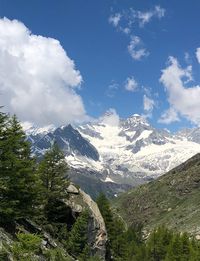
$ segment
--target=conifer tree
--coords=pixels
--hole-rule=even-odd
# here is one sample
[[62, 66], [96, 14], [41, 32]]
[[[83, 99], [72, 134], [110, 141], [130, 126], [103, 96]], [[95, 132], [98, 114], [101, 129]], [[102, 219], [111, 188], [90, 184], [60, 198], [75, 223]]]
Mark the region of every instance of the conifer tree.
[[168, 248], [173, 236], [173, 233], [171, 232], [163, 226], [154, 229], [154, 230], [149, 237], [148, 241], [147, 242], [147, 248], [149, 256], [151, 259], [157, 261], [162, 260], [165, 258]]
[[104, 219], [107, 231], [110, 238], [111, 239], [113, 239], [114, 235], [114, 227], [113, 216], [110, 205], [109, 201], [103, 193], [100, 193], [100, 194], [97, 199], [96, 202], [102, 215]]
[[68, 251], [73, 255], [77, 256], [77, 257], [81, 255], [81, 253], [86, 254], [82, 252], [87, 249], [87, 240], [88, 223], [89, 217], [89, 212], [86, 210], [78, 217], [71, 231], [70, 232], [68, 243]]
[[67, 171], [68, 169], [66, 161], [63, 153], [55, 143], [50, 150], [46, 152], [46, 153], [43, 159], [40, 163], [38, 169], [39, 174], [41, 178], [44, 191], [44, 196], [47, 201], [47, 202], [53, 198], [54, 199], [62, 199], [66, 197], [66, 189], [69, 184], [69, 182], [67, 179]]
[[32, 214], [37, 202], [38, 196], [37, 198], [38, 192], [39, 180], [35, 172], [35, 166], [34, 161], [31, 157], [30, 146], [26, 139], [25, 133], [23, 132], [22, 128], [17, 119], [14, 115], [7, 123], [2, 136], [3, 147], [1, 147], [0, 160], [0, 174], [1, 186], [0, 211], [1, 221], [11, 220], [29, 216]]
[[[1, 112], [0, 113], [0, 195], [4, 196], [3, 195], [3, 193], [5, 189], [5, 183], [6, 179], [3, 174], [3, 154], [5, 146], [4, 147], [5, 139], [5, 130], [8, 118], [8, 116]], [[1, 201], [1, 197], [0, 199]]]
[[169, 248], [167, 253], [166, 258], [165, 260], [168, 261], [172, 260], [177, 261], [182, 261], [182, 245], [181, 238], [179, 234], [175, 234], [171, 241], [170, 242]]

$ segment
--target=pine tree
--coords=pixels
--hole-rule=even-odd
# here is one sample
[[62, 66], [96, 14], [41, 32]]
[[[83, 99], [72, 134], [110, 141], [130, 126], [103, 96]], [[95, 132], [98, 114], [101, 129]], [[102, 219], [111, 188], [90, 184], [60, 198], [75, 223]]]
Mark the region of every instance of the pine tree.
[[67, 179], [67, 171], [68, 169], [66, 161], [63, 153], [55, 143], [50, 150], [46, 152], [46, 153], [43, 159], [40, 163], [38, 169], [39, 174], [41, 178], [43, 187], [44, 189], [44, 196], [47, 201], [47, 202], [53, 198], [56, 199], [62, 199], [66, 197], [66, 189], [69, 184], [69, 182]]
[[77, 257], [81, 255], [86, 248], [85, 248], [87, 245], [87, 236], [88, 228], [89, 212], [86, 210], [78, 217], [71, 231], [70, 232], [68, 243], [68, 251], [73, 255]]
[[96, 201], [100, 211], [104, 219], [107, 232], [108, 236], [107, 251], [107, 258], [108, 260], [112, 257], [117, 260], [127, 260], [127, 248], [128, 248], [125, 236], [125, 229], [124, 224], [121, 219], [113, 215], [110, 205], [109, 201], [103, 193], [101, 193], [97, 199]]
[[6, 182], [6, 178], [3, 174], [3, 156], [5, 148], [5, 131], [8, 119], [8, 116], [1, 112], [0, 113], [0, 195], [3, 195], [0, 198], [0, 203], [4, 194], [2, 193], [4, 192], [6, 188], [5, 184]]
[[149, 237], [148, 241], [147, 242], [147, 248], [149, 256], [151, 259], [149, 260], [153, 260], [157, 261], [162, 260], [165, 258], [168, 248], [169, 245], [173, 236], [173, 233], [171, 232], [163, 226], [162, 226], [155, 229], [154, 230]]
[[2, 135], [3, 144], [0, 155], [0, 173], [1, 183], [0, 214], [2, 223], [3, 221], [17, 219], [23, 217], [28, 217], [32, 214], [35, 207], [37, 203], [38, 196], [39, 179], [35, 172], [35, 166], [34, 161], [31, 157], [30, 146], [26, 139], [25, 133], [23, 132], [22, 128], [17, 119], [16, 116], [13, 116], [6, 125], [6, 127], [3, 131], [3, 137]]
[[103, 193], [100, 193], [100, 194], [97, 199], [96, 202], [103, 217], [105, 222], [107, 232], [108, 232], [109, 239], [111, 240], [113, 239], [115, 235], [114, 230], [115, 230], [114, 225], [113, 215], [112, 212], [109, 201]]
[[182, 251], [182, 261], [188, 261], [190, 256], [191, 256], [191, 245], [189, 237], [187, 233], [183, 233], [182, 237], [181, 235]]
[[167, 253], [166, 258], [165, 260], [167, 261], [171, 260], [178, 261], [182, 261], [182, 245], [181, 238], [179, 234], [175, 234], [170, 243], [169, 248]]

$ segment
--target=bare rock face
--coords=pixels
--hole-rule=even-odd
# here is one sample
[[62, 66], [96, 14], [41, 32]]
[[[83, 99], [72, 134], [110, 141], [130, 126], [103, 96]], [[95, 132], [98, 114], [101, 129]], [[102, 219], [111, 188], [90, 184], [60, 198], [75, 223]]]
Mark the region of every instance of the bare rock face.
[[[93, 255], [97, 255], [101, 257], [103, 261], [104, 259], [105, 261], [106, 246], [107, 238], [107, 234], [104, 220], [96, 203], [92, 200], [90, 196], [80, 189], [78, 189], [75, 187], [78, 192], [79, 193], [74, 193], [74, 189], [70, 191], [71, 190], [67, 189], [69, 195], [69, 199], [65, 201], [66, 204], [71, 207], [74, 217], [76, 217], [85, 209], [89, 209], [90, 213], [90, 216], [88, 228], [88, 243], [90, 246]], [[72, 183], [68, 188], [74, 186]]]
[[67, 192], [73, 194], [79, 194], [79, 190], [72, 184], [70, 184], [67, 189]]
[[104, 220], [96, 203], [92, 200], [90, 196], [84, 192], [85, 191], [80, 190], [80, 194], [82, 195], [83, 200], [88, 206], [91, 211], [91, 214], [92, 218], [89, 225], [89, 243], [91, 246], [94, 252], [94, 254], [101, 256], [104, 260], [106, 251], [107, 234]]

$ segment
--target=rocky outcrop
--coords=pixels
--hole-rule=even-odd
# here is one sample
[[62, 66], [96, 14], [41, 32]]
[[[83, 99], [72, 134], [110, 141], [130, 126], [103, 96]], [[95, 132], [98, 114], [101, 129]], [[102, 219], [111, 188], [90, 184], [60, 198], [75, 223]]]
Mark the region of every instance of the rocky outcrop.
[[66, 204], [71, 207], [73, 215], [76, 217], [85, 209], [89, 209], [90, 213], [90, 218], [88, 228], [88, 243], [91, 249], [93, 255], [97, 255], [101, 257], [103, 261], [104, 259], [105, 261], [106, 246], [107, 238], [107, 234], [104, 220], [96, 203], [92, 200], [90, 196], [80, 189], [78, 189], [72, 184], [70, 184], [69, 188], [75, 187], [78, 191], [78, 193], [74, 193], [74, 189], [71, 193], [69, 189], [67, 189], [69, 195], [69, 199], [65, 201]]
[[72, 184], [70, 184], [67, 189], [67, 192], [73, 194], [79, 194], [79, 190]]
[[92, 220], [89, 225], [90, 232], [89, 235], [89, 242], [92, 248], [94, 253], [104, 258], [105, 258], [106, 249], [107, 235], [105, 224], [104, 220], [96, 203], [92, 200], [90, 196], [84, 192], [85, 191], [80, 190], [80, 194], [82, 195], [83, 200], [88, 206], [91, 211], [92, 216]]
[[[6, 228], [4, 229], [0, 226], [0, 252], [5, 243], [8, 247], [7, 252], [10, 257], [9, 261], [13, 260], [12, 259], [12, 253], [10, 253], [10, 248], [16, 240], [16, 233], [26, 233], [37, 234], [41, 236], [42, 240], [40, 249], [46, 251], [60, 247], [69, 258], [69, 260], [74, 260], [73, 257], [69, 256], [67, 252], [66, 253], [65, 247], [58, 239], [55, 235], [54, 224], [62, 224], [69, 229], [70, 231], [77, 218], [85, 209], [89, 210], [89, 216], [87, 233], [88, 243], [90, 250], [90, 254], [99, 256], [101, 260], [105, 260], [106, 249], [107, 235], [104, 220], [101, 214], [97, 205], [91, 198], [91, 197], [72, 183], [71, 183], [66, 190], [68, 196], [66, 200], [62, 201], [55, 201], [53, 207], [48, 210], [48, 224], [44, 225], [30, 219], [23, 218], [13, 223], [13, 230]], [[38, 257], [44, 258], [40, 260], [46, 260], [41, 252]]]

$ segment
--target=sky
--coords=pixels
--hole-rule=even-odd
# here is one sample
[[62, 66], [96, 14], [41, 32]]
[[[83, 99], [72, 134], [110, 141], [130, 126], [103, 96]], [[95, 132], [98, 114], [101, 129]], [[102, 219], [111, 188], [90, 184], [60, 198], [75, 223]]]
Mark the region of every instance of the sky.
[[152, 125], [158, 128], [166, 128], [174, 132], [185, 127], [200, 126], [200, 18], [199, 14], [200, 4], [198, 0], [191, 1], [187, 0], [178, 1], [158, 0], [66, 0], [29, 0], [0, 0], [0, 104], [12, 114], [16, 113], [20, 120], [26, 122], [32, 122], [39, 126], [44, 126], [49, 124], [60, 125], [97, 119], [107, 111], [124, 118], [136, 113], [145, 116]]

